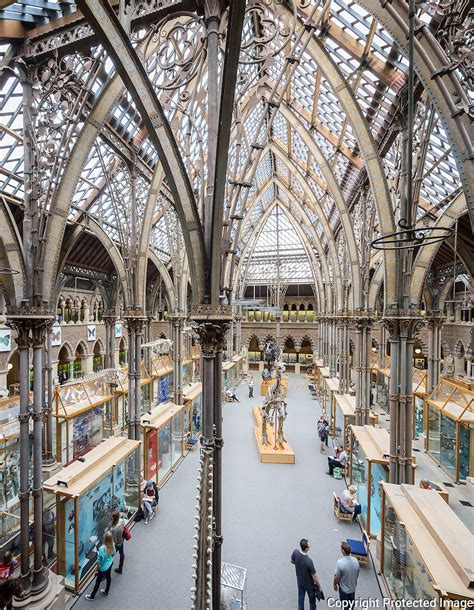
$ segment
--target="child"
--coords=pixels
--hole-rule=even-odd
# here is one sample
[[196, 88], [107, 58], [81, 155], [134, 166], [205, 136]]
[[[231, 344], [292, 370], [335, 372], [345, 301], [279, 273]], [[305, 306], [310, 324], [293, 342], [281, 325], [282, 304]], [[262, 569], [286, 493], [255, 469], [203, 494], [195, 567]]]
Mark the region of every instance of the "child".
[[111, 531], [107, 531], [104, 535], [103, 539], [103, 543], [99, 550], [96, 562], [96, 580], [92, 593], [85, 596], [85, 600], [93, 601], [101, 583], [105, 578], [106, 582], [106, 588], [101, 590], [101, 592], [104, 596], [108, 596], [111, 583], [111, 571], [113, 563], [113, 559], [115, 554], [115, 548], [113, 540], [113, 536]]

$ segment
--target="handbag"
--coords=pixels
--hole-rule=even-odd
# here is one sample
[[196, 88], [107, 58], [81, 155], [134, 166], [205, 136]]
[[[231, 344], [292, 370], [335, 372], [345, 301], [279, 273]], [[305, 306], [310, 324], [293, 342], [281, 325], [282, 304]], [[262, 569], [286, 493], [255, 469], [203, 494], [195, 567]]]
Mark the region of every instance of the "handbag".
[[124, 526], [123, 531], [123, 538], [127, 541], [129, 541], [132, 537], [131, 533], [127, 526]]

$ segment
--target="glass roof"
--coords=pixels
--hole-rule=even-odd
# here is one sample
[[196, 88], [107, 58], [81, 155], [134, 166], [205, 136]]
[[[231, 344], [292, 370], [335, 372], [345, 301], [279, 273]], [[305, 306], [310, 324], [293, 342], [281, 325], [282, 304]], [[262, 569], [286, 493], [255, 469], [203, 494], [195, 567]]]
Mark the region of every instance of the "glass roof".
[[[307, 36], [299, 37], [297, 31], [306, 20], [322, 18], [315, 35], [318, 47], [337, 65], [365, 119], [376, 147], [385, 142], [383, 164], [395, 211], [399, 200], [397, 175], [400, 169], [401, 136], [396, 134], [394, 121], [406, 82], [407, 60], [383, 26], [355, 1], [331, 0], [329, 11], [322, 16], [315, 0], [309, 0], [296, 8], [297, 22], [290, 27], [273, 11], [277, 35], [265, 44], [266, 61], [259, 61], [251, 44], [253, 29], [248, 19], [244, 31], [234, 116], [229, 149], [228, 177], [225, 195], [226, 224], [231, 250], [236, 252], [248, 281], [273, 280], [278, 269], [285, 275], [285, 281], [314, 281], [310, 263], [301, 239], [286, 215], [291, 213], [316, 261], [325, 252], [331, 277], [335, 276], [328, 250], [331, 236], [342, 249], [341, 218], [337, 204], [339, 194], [351, 213], [356, 242], [361, 244], [364, 217], [358, 195], [366, 170], [354, 116], [347, 116], [330, 76], [317, 63]], [[124, 89], [112, 105], [83, 166], [69, 206], [68, 220], [76, 223], [85, 212], [97, 219], [120, 246], [126, 247], [130, 238], [131, 174], [130, 158], [136, 159], [136, 217], [141, 222], [148, 199], [154, 207], [150, 246], [165, 264], [169, 264], [182, 236], [165, 180], [159, 193], [149, 197], [150, 182], [160, 160], [131, 97]], [[132, 31], [132, 43], [141, 54], [146, 71], [172, 128], [200, 210], [203, 206], [207, 177], [207, 80], [205, 24], [200, 16], [183, 13], [165, 22], [143, 22]], [[49, 209], [66, 170], [67, 162], [103, 91], [114, 75], [113, 63], [94, 40], [86, 58], [78, 51], [62, 50], [56, 67], [49, 58], [38, 60], [35, 93], [35, 127], [44, 187], [44, 210]], [[415, 168], [421, 183], [417, 216], [436, 220], [460, 189], [460, 178], [444, 126], [424, 90], [417, 102], [414, 139], [416, 159], [423, 163]], [[11, 70], [2, 74], [0, 92], [0, 191], [12, 204], [23, 199], [23, 138], [22, 87]], [[71, 1], [26, 0], [8, 5], [0, 16], [22, 20], [26, 28], [48, 23], [76, 9]], [[285, 265], [274, 262], [275, 223], [279, 224]], [[0, 43], [0, 61], [7, 61], [13, 48]], [[374, 237], [378, 235], [378, 217], [372, 201]], [[419, 19], [428, 24], [431, 17], [419, 6]], [[266, 104], [272, 90], [279, 99], [278, 105]], [[261, 217], [276, 203], [262, 228]], [[51, 130], [51, 107], [57, 124]], [[298, 54], [299, 61], [287, 61]]]

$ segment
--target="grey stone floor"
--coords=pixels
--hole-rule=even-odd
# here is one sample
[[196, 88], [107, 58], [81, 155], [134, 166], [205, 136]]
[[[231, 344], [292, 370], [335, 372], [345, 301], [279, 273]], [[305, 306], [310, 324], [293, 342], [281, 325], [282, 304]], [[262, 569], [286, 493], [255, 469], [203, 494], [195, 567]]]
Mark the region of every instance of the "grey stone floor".
[[[224, 535], [223, 560], [248, 569], [248, 606], [250, 610], [291, 610], [297, 607], [294, 569], [288, 559], [301, 537], [308, 537], [311, 547], [310, 554], [314, 561], [327, 597], [331, 596], [334, 565], [339, 556], [339, 543], [347, 537], [360, 537], [358, 526], [337, 523], [332, 513], [332, 491], [342, 491], [343, 483], [326, 476], [327, 458], [320, 454], [315, 429], [319, 413], [318, 403], [310, 398], [303, 376], [290, 375], [286, 435], [296, 454], [296, 465], [261, 464], [258, 459], [253, 436], [252, 406], [260, 403], [261, 398], [247, 399], [247, 386], [243, 383], [236, 393], [243, 401], [224, 406], [224, 500], [223, 513]], [[116, 610], [161, 608], [165, 610], [185, 610], [190, 608], [191, 552], [194, 519], [195, 487], [198, 453], [188, 455], [162, 490], [159, 516], [146, 526], [140, 522], [132, 531], [132, 539], [126, 547], [126, 561], [123, 575], [113, 574], [112, 588], [108, 599], [98, 595], [94, 602], [89, 602], [82, 597], [72, 600], [75, 610], [96, 606]], [[362, 598], [381, 598], [376, 576], [370, 567], [361, 571], [358, 593]], [[325, 602], [318, 607], [328, 607]]]

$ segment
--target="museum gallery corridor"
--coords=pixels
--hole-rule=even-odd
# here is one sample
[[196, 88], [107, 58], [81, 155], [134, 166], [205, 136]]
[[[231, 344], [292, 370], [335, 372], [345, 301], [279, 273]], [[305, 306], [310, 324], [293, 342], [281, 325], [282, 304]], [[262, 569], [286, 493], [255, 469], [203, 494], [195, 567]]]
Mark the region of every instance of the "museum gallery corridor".
[[[288, 416], [285, 426], [286, 435], [296, 454], [296, 465], [261, 464], [258, 460], [253, 434], [252, 406], [261, 403], [260, 395], [248, 400], [247, 384], [242, 381], [236, 393], [242, 403], [228, 403], [224, 406], [223, 505], [223, 561], [248, 568], [248, 606], [250, 610], [291, 610], [297, 607], [296, 585], [294, 568], [289, 561], [290, 554], [302, 537], [308, 537], [311, 546], [310, 554], [313, 559], [327, 598], [331, 596], [334, 565], [339, 556], [339, 542], [349, 537], [359, 538], [359, 526], [337, 522], [332, 512], [332, 493], [343, 491], [343, 481], [336, 481], [326, 475], [327, 457], [320, 454], [316, 431], [316, 423], [320, 413], [318, 403], [310, 397], [304, 376], [290, 374], [288, 389]], [[93, 607], [120, 610], [158, 608], [169, 610], [182, 610], [189, 607], [191, 580], [191, 543], [193, 534], [196, 475], [199, 454], [195, 451], [187, 456], [162, 490], [158, 517], [145, 526], [141, 521], [132, 529], [132, 539], [126, 546], [126, 561], [123, 575], [113, 574], [111, 591], [108, 598], [97, 596]], [[360, 597], [381, 598], [375, 574], [371, 568], [361, 568], [358, 590]], [[83, 596], [73, 599], [74, 610], [81, 610], [92, 606]], [[258, 382], [258, 374], [253, 372], [254, 377]]]

